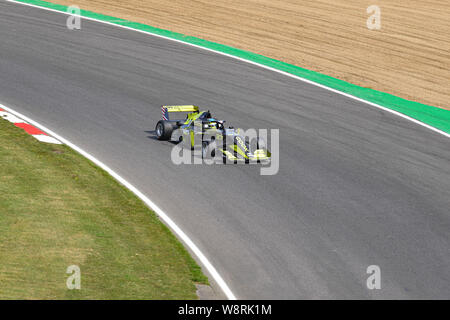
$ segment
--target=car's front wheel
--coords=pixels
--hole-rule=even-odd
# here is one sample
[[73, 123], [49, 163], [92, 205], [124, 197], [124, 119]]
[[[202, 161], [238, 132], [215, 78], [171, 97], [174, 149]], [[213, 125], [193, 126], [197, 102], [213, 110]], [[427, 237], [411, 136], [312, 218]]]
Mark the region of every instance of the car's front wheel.
[[210, 155], [209, 149], [208, 145], [209, 147], [209, 142], [207, 141], [203, 141], [202, 144], [202, 159], [208, 159]]

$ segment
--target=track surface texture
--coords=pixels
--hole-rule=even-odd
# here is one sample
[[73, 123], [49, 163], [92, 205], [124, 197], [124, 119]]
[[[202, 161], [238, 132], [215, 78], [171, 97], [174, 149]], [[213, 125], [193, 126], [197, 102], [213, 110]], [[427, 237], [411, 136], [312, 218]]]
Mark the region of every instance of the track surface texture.
[[[159, 206], [189, 235], [215, 266], [238, 298], [259, 299], [364, 298], [450, 298], [449, 210], [450, 206], [450, 139], [394, 115], [294, 79], [229, 58], [174, 42], [94, 22], [82, 21], [82, 30], [70, 31], [65, 27], [68, 16], [0, 1], [0, 102], [34, 119], [73, 142], [105, 163], [147, 195]], [[156, 141], [152, 133], [161, 113], [162, 104], [194, 104], [207, 107], [219, 118], [236, 127], [280, 128], [280, 170], [276, 176], [260, 176], [258, 166], [226, 165], [173, 165], [170, 159], [172, 144]], [[366, 269], [370, 264], [381, 267], [381, 290], [368, 290]]]

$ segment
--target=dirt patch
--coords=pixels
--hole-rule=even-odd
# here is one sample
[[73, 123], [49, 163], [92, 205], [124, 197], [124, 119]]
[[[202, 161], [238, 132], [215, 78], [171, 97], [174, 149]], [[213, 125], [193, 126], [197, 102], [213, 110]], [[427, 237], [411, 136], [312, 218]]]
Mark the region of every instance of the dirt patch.
[[[52, 2], [68, 5], [76, 4], [84, 9], [143, 23], [247, 50], [326, 74], [358, 85], [390, 93], [408, 99], [450, 110], [450, 1], [430, 0], [426, 1], [410, 0], [383, 1], [379, 0], [283, 0], [279, 1], [267, 0], [190, 1], [134, 0], [53, 0]], [[366, 23], [369, 15], [365, 10], [371, 5], [378, 5], [381, 9], [381, 30], [368, 30]]]

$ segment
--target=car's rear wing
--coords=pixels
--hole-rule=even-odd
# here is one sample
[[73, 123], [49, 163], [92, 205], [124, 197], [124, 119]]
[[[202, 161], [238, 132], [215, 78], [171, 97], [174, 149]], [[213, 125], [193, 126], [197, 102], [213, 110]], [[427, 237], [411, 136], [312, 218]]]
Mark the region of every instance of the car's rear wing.
[[169, 120], [169, 112], [198, 112], [199, 110], [200, 109], [196, 106], [192, 105], [183, 105], [179, 106], [163, 106], [161, 107], [162, 115], [162, 120]]

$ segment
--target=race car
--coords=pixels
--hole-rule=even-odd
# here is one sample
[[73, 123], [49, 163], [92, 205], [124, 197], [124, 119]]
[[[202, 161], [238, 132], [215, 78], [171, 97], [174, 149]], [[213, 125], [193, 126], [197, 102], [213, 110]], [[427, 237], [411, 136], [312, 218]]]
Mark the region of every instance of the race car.
[[[199, 107], [192, 105], [183, 105], [179, 106], [161, 106], [162, 118], [157, 124], [155, 129], [157, 140], [167, 140], [175, 142], [183, 142], [188, 144], [193, 151], [196, 145], [201, 145], [202, 153], [202, 158], [206, 159], [221, 156], [224, 163], [250, 162], [265, 163], [270, 161], [271, 155], [269, 151], [264, 147], [264, 141], [258, 137], [254, 136], [250, 137], [246, 136], [244, 130], [224, 127], [225, 120], [217, 120], [211, 116], [210, 111], [199, 111]], [[170, 120], [169, 113], [187, 113], [185, 119]], [[215, 154], [217, 150], [221, 155]]]

